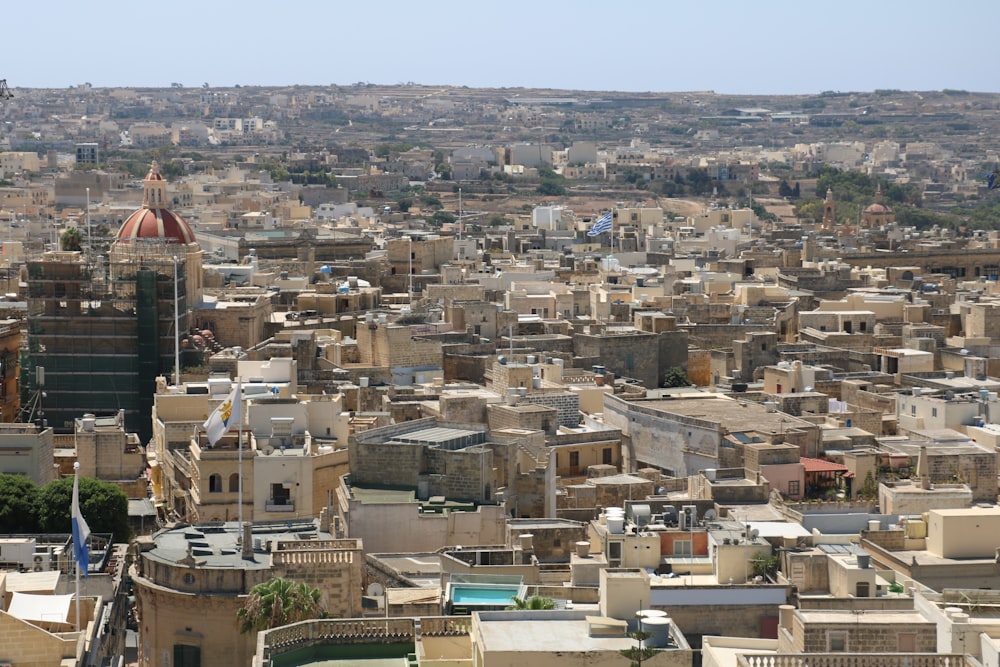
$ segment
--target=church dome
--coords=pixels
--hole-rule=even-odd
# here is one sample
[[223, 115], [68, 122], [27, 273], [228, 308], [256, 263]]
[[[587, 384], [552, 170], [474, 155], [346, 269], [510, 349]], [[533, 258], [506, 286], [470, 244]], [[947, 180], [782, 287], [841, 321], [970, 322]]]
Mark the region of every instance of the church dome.
[[117, 241], [154, 240], [185, 244], [195, 243], [194, 234], [187, 222], [172, 210], [166, 207], [167, 200], [165, 182], [158, 170], [158, 164], [154, 161], [144, 181], [144, 195], [142, 207], [130, 215], [122, 224], [117, 234]]
[[877, 202], [870, 205], [864, 209], [864, 214], [882, 215], [887, 214], [892, 212], [891, 208], [883, 204]]

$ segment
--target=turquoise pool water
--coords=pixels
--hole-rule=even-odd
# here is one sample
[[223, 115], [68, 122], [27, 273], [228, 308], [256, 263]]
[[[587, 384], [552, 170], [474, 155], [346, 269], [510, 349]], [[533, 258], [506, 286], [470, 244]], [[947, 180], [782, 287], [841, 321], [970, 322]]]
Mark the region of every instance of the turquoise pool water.
[[492, 587], [470, 587], [462, 586], [452, 588], [452, 603], [457, 604], [506, 605], [511, 603], [511, 598], [519, 594], [519, 587], [498, 588]]

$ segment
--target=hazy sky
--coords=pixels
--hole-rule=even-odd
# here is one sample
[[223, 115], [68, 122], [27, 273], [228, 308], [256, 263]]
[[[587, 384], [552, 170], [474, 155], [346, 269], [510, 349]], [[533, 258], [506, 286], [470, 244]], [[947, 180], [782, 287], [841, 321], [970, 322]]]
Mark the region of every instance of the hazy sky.
[[713, 90], [720, 93], [803, 93], [894, 88], [920, 91], [947, 88], [1000, 92], [997, 38], [1000, 14], [995, 1], [810, 0], [642, 0], [630, 2], [581, 0], [347, 1], [184, 0], [141, 2], [117, 0], [8, 1], [4, 6], [2, 78], [12, 87], [63, 87], [90, 81], [94, 86], [249, 85], [403, 83], [639, 91]]

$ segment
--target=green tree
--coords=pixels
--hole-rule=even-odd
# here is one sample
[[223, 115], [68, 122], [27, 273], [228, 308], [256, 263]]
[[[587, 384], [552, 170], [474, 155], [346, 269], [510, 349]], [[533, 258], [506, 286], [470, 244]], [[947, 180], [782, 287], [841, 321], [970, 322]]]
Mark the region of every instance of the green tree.
[[539, 195], [548, 196], [560, 196], [565, 195], [566, 191], [564, 186], [553, 180], [543, 180], [537, 188], [536, 191]]
[[549, 610], [557, 608], [554, 600], [550, 598], [535, 595], [526, 598], [522, 598], [515, 596], [511, 597], [512, 604], [507, 607], [508, 610]]
[[321, 592], [303, 582], [296, 582], [281, 578], [275, 578], [253, 587], [244, 604], [236, 613], [242, 635], [314, 618], [321, 618], [326, 615], [321, 602]]
[[758, 554], [751, 561], [751, 571], [754, 576], [759, 576], [773, 579], [779, 569], [780, 563], [780, 558], [777, 554], [766, 556]]
[[684, 369], [679, 367], [671, 367], [666, 371], [662, 385], [664, 388], [693, 386], [688, 378]]
[[442, 207], [442, 203], [440, 199], [433, 195], [425, 195], [427, 194], [421, 196], [421, 205], [428, 208], [433, 208], [437, 209]]
[[[127, 542], [130, 536], [130, 530], [128, 526], [128, 502], [125, 493], [115, 484], [81, 476], [79, 482], [80, 510], [93, 533], [111, 533], [115, 542]], [[43, 532], [63, 533], [69, 532], [71, 524], [70, 516], [73, 481], [73, 477], [66, 477], [49, 483], [39, 490], [37, 502], [39, 530]]]
[[456, 218], [454, 215], [446, 211], [440, 210], [434, 213], [431, 219], [432, 222], [437, 225], [450, 224], [455, 222]]
[[627, 633], [629, 637], [636, 640], [636, 646], [627, 649], [623, 649], [619, 651], [622, 656], [630, 660], [630, 667], [640, 667], [644, 661], [650, 659], [657, 653], [657, 649], [653, 647], [644, 646], [643, 642], [651, 637], [651, 633], [641, 630], [641, 623], [636, 631]]
[[[1, 474], [0, 479], [0, 534], [21, 533], [31, 533], [38, 532], [38, 526], [36, 513], [37, 501], [39, 490], [36, 484], [29, 478], [23, 475], [9, 474]], [[68, 525], [62, 532], [68, 532]]]
[[878, 485], [872, 471], [869, 470], [866, 476], [861, 489], [858, 491], [857, 495], [859, 499], [877, 499], [878, 495]]
[[81, 240], [81, 235], [79, 229], [75, 227], [69, 227], [60, 237], [60, 248], [64, 251], [79, 251], [82, 249]]

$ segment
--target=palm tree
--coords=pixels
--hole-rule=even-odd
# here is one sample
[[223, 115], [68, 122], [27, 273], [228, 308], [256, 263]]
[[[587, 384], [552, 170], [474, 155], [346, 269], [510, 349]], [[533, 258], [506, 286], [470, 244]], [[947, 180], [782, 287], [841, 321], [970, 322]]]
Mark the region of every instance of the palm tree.
[[242, 608], [237, 611], [237, 619], [240, 624], [240, 632], [244, 634], [277, 627], [304, 620], [326, 616], [321, 603], [321, 591], [303, 582], [295, 582], [280, 578], [275, 578], [253, 587]]
[[535, 595], [526, 598], [522, 598], [515, 596], [511, 597], [512, 604], [507, 607], [508, 610], [550, 610], [556, 608], [556, 604], [553, 599]]

